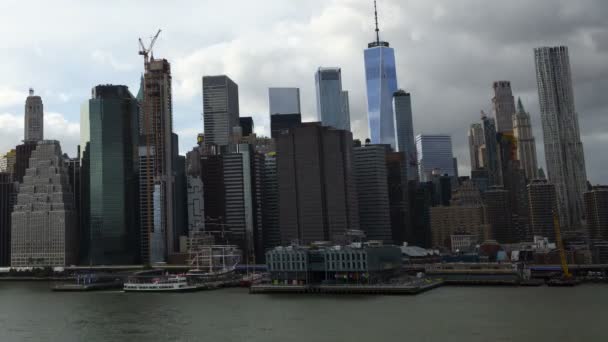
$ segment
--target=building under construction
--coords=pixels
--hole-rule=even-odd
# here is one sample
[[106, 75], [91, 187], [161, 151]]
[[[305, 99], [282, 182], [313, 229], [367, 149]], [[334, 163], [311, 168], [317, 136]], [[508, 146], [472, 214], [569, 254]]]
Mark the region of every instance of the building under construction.
[[163, 262], [167, 260], [167, 256], [175, 251], [176, 240], [174, 236], [174, 179], [173, 172], [176, 152], [172, 135], [172, 81], [170, 65], [166, 59], [156, 59], [151, 55], [151, 51], [158, 34], [152, 40], [150, 47], [146, 48], [140, 40], [141, 49], [140, 54], [144, 56], [145, 71], [142, 83], [140, 121], [140, 146], [139, 150], [140, 184], [141, 255], [143, 263]]

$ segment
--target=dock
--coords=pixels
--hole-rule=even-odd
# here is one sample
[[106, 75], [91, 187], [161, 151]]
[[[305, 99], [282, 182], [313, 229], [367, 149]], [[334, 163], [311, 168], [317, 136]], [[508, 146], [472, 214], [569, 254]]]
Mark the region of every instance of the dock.
[[56, 285], [51, 289], [56, 292], [88, 292], [95, 291], [118, 290], [123, 290], [123, 281], [115, 281], [113, 282], [105, 282], [82, 284], [73, 283], [59, 284]]
[[333, 294], [356, 295], [416, 295], [434, 289], [443, 285], [443, 280], [433, 280], [422, 283], [400, 284], [352, 284], [330, 285], [285, 285], [265, 284], [255, 285], [250, 287], [250, 294]]

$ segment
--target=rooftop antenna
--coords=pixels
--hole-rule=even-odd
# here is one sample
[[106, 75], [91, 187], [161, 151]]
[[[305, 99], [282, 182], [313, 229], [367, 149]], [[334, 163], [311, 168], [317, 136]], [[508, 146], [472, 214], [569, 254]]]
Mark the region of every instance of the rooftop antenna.
[[374, 0], [374, 4], [375, 22], [375, 28], [377, 41], [376, 41], [379, 46], [380, 41], [379, 34], [380, 29], [379, 31], [378, 15], [377, 6], [377, 2], [378, 1]]

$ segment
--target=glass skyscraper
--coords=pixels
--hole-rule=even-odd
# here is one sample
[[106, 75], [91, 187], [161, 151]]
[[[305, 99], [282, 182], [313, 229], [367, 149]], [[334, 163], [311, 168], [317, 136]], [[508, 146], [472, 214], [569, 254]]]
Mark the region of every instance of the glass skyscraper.
[[348, 101], [348, 93], [342, 90], [341, 68], [319, 68], [315, 76], [318, 118], [324, 126], [332, 127], [338, 129], [350, 131], [350, 117]]
[[392, 102], [394, 93], [398, 90], [395, 57], [394, 51], [390, 46], [388, 42], [380, 41], [378, 36], [376, 41], [369, 44], [364, 53], [367, 91], [369, 131], [372, 144], [390, 144], [394, 149], [396, 146], [396, 140], [395, 121]]
[[138, 226], [137, 203], [137, 179], [139, 116], [139, 105], [126, 86], [104, 85], [95, 87], [92, 92], [92, 98], [83, 106], [81, 116], [81, 141], [83, 149], [84, 181], [84, 206], [86, 221], [84, 229], [89, 239], [89, 255], [86, 262], [97, 265], [133, 264], [136, 259]]

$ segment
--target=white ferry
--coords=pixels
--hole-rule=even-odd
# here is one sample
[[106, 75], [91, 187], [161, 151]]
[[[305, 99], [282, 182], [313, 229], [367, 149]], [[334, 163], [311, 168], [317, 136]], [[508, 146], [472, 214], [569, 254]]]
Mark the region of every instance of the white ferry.
[[182, 276], [172, 276], [170, 277], [161, 277], [143, 280], [136, 278], [131, 279], [124, 284], [124, 292], [182, 292], [195, 291], [200, 289], [200, 287], [189, 283], [187, 278]]

